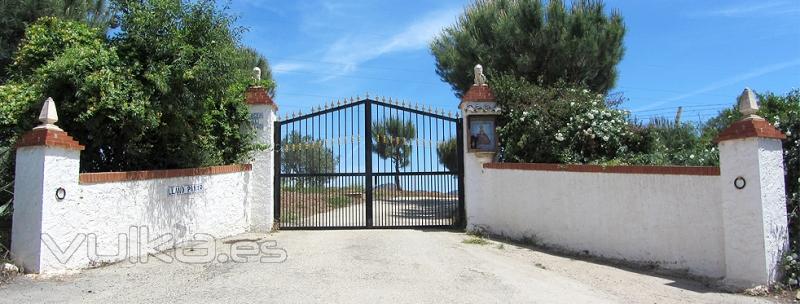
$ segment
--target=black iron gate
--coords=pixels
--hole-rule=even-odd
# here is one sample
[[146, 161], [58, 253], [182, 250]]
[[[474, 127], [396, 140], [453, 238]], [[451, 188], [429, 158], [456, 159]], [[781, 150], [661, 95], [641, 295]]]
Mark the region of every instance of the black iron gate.
[[297, 115], [275, 123], [276, 156], [275, 161], [275, 218], [282, 229], [384, 228], [429, 227], [449, 228], [462, 226], [464, 222], [463, 152], [462, 124], [460, 119], [444, 113], [386, 100], [367, 99], [323, 106], [306, 115]]

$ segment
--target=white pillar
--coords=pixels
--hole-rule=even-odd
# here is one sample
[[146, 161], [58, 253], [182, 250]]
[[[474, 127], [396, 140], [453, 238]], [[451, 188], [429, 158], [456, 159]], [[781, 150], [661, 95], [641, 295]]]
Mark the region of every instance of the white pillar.
[[786, 137], [762, 118], [754, 115], [758, 108], [754, 95], [748, 88], [739, 100], [740, 110], [747, 118], [737, 122], [721, 133], [717, 140], [719, 144], [723, 217], [725, 242], [726, 283], [738, 287], [747, 288], [759, 285], [770, 285], [778, 280], [781, 273], [781, 258], [789, 247], [782, 144], [780, 140]]
[[482, 230], [486, 227], [482, 224], [488, 221], [484, 217], [492, 213], [488, 210], [492, 207], [490, 194], [486, 188], [480, 185], [489, 185], [483, 168], [484, 164], [493, 162], [496, 152], [482, 151], [471, 148], [470, 140], [470, 119], [475, 116], [494, 117], [499, 115], [499, 109], [492, 91], [487, 82], [480, 65], [476, 65], [474, 73], [475, 81], [474, 85], [465, 93], [459, 106], [462, 113], [463, 127], [462, 133], [464, 141], [463, 147], [464, 163], [464, 171], [465, 215], [467, 230]]
[[269, 96], [263, 87], [256, 86], [248, 88], [246, 95], [246, 100], [250, 114], [251, 122], [256, 132], [256, 143], [266, 146], [266, 150], [257, 151], [254, 155], [252, 165], [251, 196], [249, 210], [249, 216], [250, 230], [254, 232], [267, 232], [272, 229], [274, 220], [274, 155], [274, 125], [276, 118], [277, 106]]
[[[39, 273], [50, 272], [64, 268], [64, 264], [58, 260], [57, 248], [48, 248], [55, 245], [65, 247], [70, 244], [45, 244], [43, 233], [65, 230], [60, 225], [63, 221], [60, 215], [63, 209], [72, 207], [79, 192], [79, 179], [80, 151], [85, 148], [53, 124], [58, 120], [53, 99], [47, 99], [39, 119], [43, 124], [22, 136], [17, 145], [16, 158], [11, 253], [15, 262], [27, 272]], [[58, 239], [60, 235], [52, 237]]]

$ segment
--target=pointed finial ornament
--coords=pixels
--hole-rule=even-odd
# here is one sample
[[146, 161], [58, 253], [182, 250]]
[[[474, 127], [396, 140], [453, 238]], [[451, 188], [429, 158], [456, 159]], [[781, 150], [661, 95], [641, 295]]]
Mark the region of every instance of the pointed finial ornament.
[[365, 99], [369, 99], [370, 97], [368, 92], [366, 92], [365, 95]]
[[474, 85], [478, 86], [482, 86], [486, 85], [486, 78], [483, 72], [483, 67], [479, 64], [477, 64], [474, 68]]
[[54, 100], [49, 96], [44, 103], [39, 116], [39, 120], [42, 124], [34, 129], [47, 129], [59, 131], [64, 131], [55, 125], [58, 120], [57, 112]]
[[759, 109], [756, 94], [749, 88], [745, 88], [743, 92], [738, 99], [739, 111], [747, 117], [744, 119], [764, 119], [756, 115]]

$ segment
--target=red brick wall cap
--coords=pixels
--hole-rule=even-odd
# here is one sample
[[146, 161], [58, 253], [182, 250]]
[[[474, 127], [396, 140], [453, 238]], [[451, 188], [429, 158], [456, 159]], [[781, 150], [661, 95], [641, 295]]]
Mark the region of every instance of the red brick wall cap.
[[761, 138], [772, 138], [781, 140], [786, 139], [786, 135], [765, 120], [761, 119], [744, 119], [746, 120], [741, 120], [734, 123], [718, 135], [714, 142], [717, 143], [723, 141], [756, 137]]
[[462, 96], [462, 102], [488, 101], [490, 102], [495, 101], [495, 97], [491, 88], [487, 85], [474, 85]]
[[612, 166], [590, 165], [557, 164], [537, 163], [488, 163], [483, 165], [484, 168], [491, 169], [520, 170], [543, 171], [579, 172], [590, 173], [636, 174], [675, 175], [720, 176], [720, 167], [698, 167], [676, 166]]
[[245, 93], [245, 100], [247, 104], [256, 105], [273, 105], [277, 110], [277, 106], [269, 95], [264, 87], [258, 86], [252, 86], [247, 89]]
[[85, 149], [85, 147], [75, 140], [65, 132], [51, 129], [42, 128], [40, 129], [34, 129], [26, 133], [20, 138], [16, 144], [16, 148], [25, 147], [37, 146], [58, 147], [70, 150], [77, 150], [81, 151]]
[[94, 184], [115, 182], [147, 180], [196, 176], [225, 174], [232, 173], [243, 172], [252, 170], [252, 165], [248, 164], [235, 165], [218, 166], [184, 169], [140, 171], [116, 172], [88, 173], [81, 173], [79, 179], [81, 184]]

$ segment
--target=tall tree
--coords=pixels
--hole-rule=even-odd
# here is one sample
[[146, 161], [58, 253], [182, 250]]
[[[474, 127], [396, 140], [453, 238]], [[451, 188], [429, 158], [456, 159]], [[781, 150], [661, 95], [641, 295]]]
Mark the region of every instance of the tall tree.
[[449, 171], [454, 172], [458, 170], [458, 152], [457, 139], [453, 138], [449, 140], [438, 144], [437, 149], [437, 155], [441, 164]]
[[[335, 156], [331, 148], [326, 147], [324, 143], [316, 140], [310, 136], [306, 135], [301, 135], [298, 131], [290, 132], [287, 137], [282, 139], [281, 171], [286, 173], [317, 174], [334, 172], [339, 162], [339, 158]], [[313, 176], [315, 177], [295, 178], [296, 185], [300, 187], [311, 186], [323, 186], [332, 178], [327, 176]]]
[[[416, 138], [416, 132], [414, 124], [410, 121], [404, 122], [397, 118], [393, 117], [373, 124], [372, 129], [372, 136], [374, 141], [373, 150], [380, 158], [391, 160], [396, 173], [399, 173], [401, 168], [408, 166], [410, 163], [410, 158], [412, 151], [411, 141]], [[395, 185], [398, 190], [402, 190], [399, 175], [395, 175]]]
[[456, 24], [445, 29], [431, 44], [430, 48], [437, 61], [437, 72], [443, 81], [450, 83], [457, 96], [461, 96], [473, 83], [472, 70], [475, 64], [479, 63], [483, 65], [490, 80], [503, 74], [519, 77], [535, 84], [548, 86], [560, 82], [584, 86], [597, 93], [605, 93], [614, 86], [617, 75], [616, 67], [624, 54], [623, 39], [625, 29], [622, 18], [618, 12], [606, 13], [603, 2], [599, 0], [576, 0], [568, 7], [562, 0], [551, 0], [546, 5], [544, 0], [476, 0], [459, 18]]
[[113, 11], [105, 0], [2, 0], [0, 6], [0, 31], [0, 83], [4, 83], [7, 76], [7, 69], [11, 62], [25, 33], [26, 27], [42, 17], [48, 16], [63, 19], [81, 21], [89, 25], [103, 30], [113, 25]]
[[42, 18], [30, 27], [10, 69], [12, 80], [0, 87], [0, 144], [7, 145], [14, 142], [15, 137], [31, 128], [43, 100], [50, 95], [56, 100], [61, 118], [60, 125], [87, 147], [82, 156], [82, 171], [118, 171], [196, 167], [245, 161], [256, 146], [252, 143], [252, 132], [244, 131], [249, 125], [248, 112], [243, 102], [245, 89], [251, 82], [251, 68], [238, 68], [242, 61], [240, 35], [242, 29], [233, 24], [234, 19], [210, 0], [189, 2], [168, 0], [131, 1], [120, 0], [115, 3], [120, 27], [110, 39], [81, 22], [66, 21], [50, 17]]

